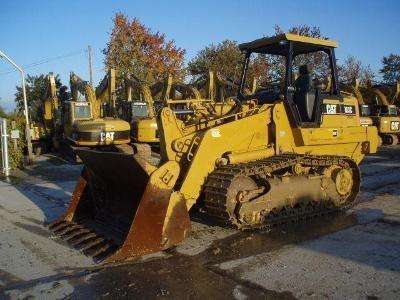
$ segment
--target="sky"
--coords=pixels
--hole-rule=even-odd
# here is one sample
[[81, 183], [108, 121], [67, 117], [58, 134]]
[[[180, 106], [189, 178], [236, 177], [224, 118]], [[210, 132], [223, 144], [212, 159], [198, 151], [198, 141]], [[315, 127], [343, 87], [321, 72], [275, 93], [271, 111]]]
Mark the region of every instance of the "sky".
[[[339, 42], [339, 47], [336, 51], [337, 58], [342, 62], [348, 55], [353, 55], [376, 71], [380, 70], [382, 57], [391, 53], [400, 53], [400, 1], [396, 0], [377, 1], [367, 0], [359, 1], [343, 0], [329, 1], [285, 1], [249, 0], [238, 1], [232, 0], [166, 1], [110, 1], [44, 0], [38, 1], [2, 0], [0, 6], [0, 49], [25, 69], [26, 73], [34, 75], [52, 72], [59, 74], [63, 83], [68, 85], [70, 72], [73, 71], [84, 79], [89, 81], [87, 46], [91, 45], [93, 52], [94, 83], [97, 84], [105, 74], [102, 50], [106, 46], [112, 26], [112, 20], [116, 12], [121, 12], [132, 18], [136, 17], [149, 28], [166, 34], [167, 39], [173, 39], [179, 47], [186, 49], [186, 62], [195, 56], [198, 51], [211, 43], [217, 43], [225, 39], [229, 39], [244, 42], [272, 34], [274, 25], [279, 25], [285, 30], [295, 25], [305, 24], [319, 27], [324, 35]], [[0, 106], [9, 111], [15, 107], [14, 102], [15, 86], [20, 84], [20, 75], [5, 61], [0, 58]]]

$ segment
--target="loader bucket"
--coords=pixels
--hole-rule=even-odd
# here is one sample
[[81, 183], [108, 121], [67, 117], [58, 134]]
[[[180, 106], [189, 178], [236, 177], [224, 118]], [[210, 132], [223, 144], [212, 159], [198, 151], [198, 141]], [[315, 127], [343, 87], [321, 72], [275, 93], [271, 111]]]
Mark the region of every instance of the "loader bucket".
[[142, 255], [159, 251], [176, 245], [186, 237], [190, 228], [190, 222], [185, 202], [178, 192], [174, 192], [173, 188], [179, 175], [179, 166], [175, 161], [170, 161], [157, 168], [150, 165], [140, 157], [135, 155], [113, 152], [106, 152], [84, 149], [77, 149], [77, 154], [83, 161], [84, 167], [74, 190], [71, 201], [66, 213], [50, 225], [50, 229], [57, 235], [96, 260], [108, 263], [133, 259]]

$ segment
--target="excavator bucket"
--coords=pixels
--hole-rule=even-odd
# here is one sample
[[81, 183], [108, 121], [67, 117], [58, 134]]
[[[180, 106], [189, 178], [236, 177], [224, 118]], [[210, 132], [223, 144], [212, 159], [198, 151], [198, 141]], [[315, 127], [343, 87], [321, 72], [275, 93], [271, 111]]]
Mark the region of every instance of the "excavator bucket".
[[54, 233], [87, 255], [91, 256], [97, 261], [108, 263], [133, 259], [140, 256], [169, 248], [176, 245], [186, 237], [190, 229], [190, 222], [185, 202], [173, 188], [179, 175], [179, 166], [175, 161], [170, 161], [157, 168], [149, 164], [139, 156], [129, 154], [113, 152], [104, 152], [86, 149], [77, 149], [77, 155], [83, 160], [84, 166], [72, 196], [71, 202], [65, 214], [49, 226]]

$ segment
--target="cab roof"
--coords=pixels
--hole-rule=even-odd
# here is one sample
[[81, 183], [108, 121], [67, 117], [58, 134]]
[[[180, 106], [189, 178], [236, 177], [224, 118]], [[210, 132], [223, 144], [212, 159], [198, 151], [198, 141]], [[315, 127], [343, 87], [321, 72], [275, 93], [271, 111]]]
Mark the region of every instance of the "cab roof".
[[338, 47], [338, 43], [334, 40], [313, 38], [290, 33], [286, 33], [271, 37], [267, 37], [255, 40], [247, 43], [243, 43], [239, 45], [239, 49], [243, 51], [247, 51], [261, 53], [284, 55], [286, 51], [286, 47], [284, 47], [287, 41], [293, 42], [293, 50], [295, 55], [318, 51], [329, 48], [334, 48]]

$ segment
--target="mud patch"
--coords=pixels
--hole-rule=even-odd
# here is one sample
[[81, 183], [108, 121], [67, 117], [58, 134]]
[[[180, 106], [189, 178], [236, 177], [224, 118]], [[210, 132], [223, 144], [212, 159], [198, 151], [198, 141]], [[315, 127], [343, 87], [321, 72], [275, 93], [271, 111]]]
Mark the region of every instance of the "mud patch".
[[284, 246], [290, 244], [294, 244], [309, 240], [315, 239], [325, 235], [349, 228], [358, 224], [358, 219], [356, 213], [346, 214], [341, 213], [339, 214], [333, 214], [305, 222], [291, 224], [267, 231], [260, 230], [252, 231], [246, 231], [238, 232], [223, 239], [214, 241], [212, 245], [203, 252], [197, 255], [197, 259], [209, 264], [217, 264], [229, 260], [235, 260], [282, 248]]
[[186, 255], [169, 250], [170, 257], [151, 260], [143, 262], [117, 266], [102, 269], [85, 284], [81, 284], [76, 287], [73, 297], [91, 297], [118, 298], [122, 297], [137, 298], [152, 298], [164, 296], [170, 298], [191, 298], [195, 299], [206, 298], [230, 299], [235, 296], [253, 299], [295, 299], [290, 292], [278, 292], [266, 289], [258, 285], [242, 279], [233, 272], [229, 272], [219, 268], [218, 264], [231, 260], [236, 260], [279, 249], [285, 245], [297, 243], [315, 238], [351, 227], [357, 224], [357, 218], [355, 214], [339, 214], [317, 219], [309, 222], [284, 227], [270, 231], [239, 232], [226, 238], [214, 241], [208, 249], [194, 256]]

